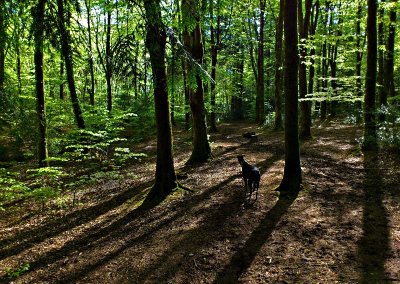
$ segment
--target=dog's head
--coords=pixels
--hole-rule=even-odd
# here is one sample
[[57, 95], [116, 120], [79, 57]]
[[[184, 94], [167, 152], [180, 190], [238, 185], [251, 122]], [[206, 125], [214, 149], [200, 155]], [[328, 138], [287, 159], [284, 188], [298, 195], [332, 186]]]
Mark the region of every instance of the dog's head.
[[238, 155], [237, 158], [240, 165], [242, 165], [244, 162], [244, 156], [242, 155]]

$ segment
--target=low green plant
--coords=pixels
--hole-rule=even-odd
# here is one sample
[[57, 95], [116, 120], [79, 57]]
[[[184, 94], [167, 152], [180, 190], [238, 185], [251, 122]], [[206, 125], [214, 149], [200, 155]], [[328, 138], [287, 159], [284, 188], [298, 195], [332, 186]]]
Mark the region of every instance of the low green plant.
[[30, 269], [30, 264], [28, 263], [27, 263], [20, 265], [18, 268], [14, 269], [10, 268], [6, 268], [5, 270], [6, 274], [9, 279], [15, 279], [19, 277]]
[[12, 172], [0, 167], [0, 210], [4, 210], [4, 204], [12, 201], [17, 200], [23, 196], [31, 190], [25, 183], [17, 180], [18, 173]]

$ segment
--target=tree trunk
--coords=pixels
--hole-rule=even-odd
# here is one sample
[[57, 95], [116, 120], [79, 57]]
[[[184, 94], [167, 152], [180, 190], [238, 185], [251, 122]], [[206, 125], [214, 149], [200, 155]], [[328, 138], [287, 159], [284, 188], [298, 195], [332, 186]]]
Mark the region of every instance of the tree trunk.
[[282, 74], [282, 63], [283, 59], [282, 55], [283, 39], [283, 26], [284, 8], [285, 0], [280, 0], [280, 5], [279, 16], [277, 20], [276, 34], [275, 39], [275, 95], [274, 93], [275, 101], [275, 113], [274, 130], [276, 131], [283, 130], [282, 117], [282, 83], [283, 79]]
[[88, 39], [89, 51], [89, 69], [91, 81], [90, 84], [90, 103], [93, 107], [95, 103], [94, 98], [95, 87], [94, 68], [94, 61], [92, 49], [92, 44], [91, 23], [91, 10], [90, 12], [91, 6], [91, 1], [89, 0], [85, 0], [85, 4], [87, 12], [87, 16], [86, 14], [87, 20]]
[[365, 86], [366, 88], [364, 100], [364, 139], [363, 148], [366, 150], [372, 150], [376, 149], [377, 145], [376, 120], [375, 116], [376, 108], [375, 102], [377, 69], [377, 34], [376, 25], [377, 9], [375, 0], [368, 0], [367, 36], [367, 60], [366, 81]]
[[216, 30], [214, 30], [213, 21], [214, 13], [213, 4], [213, 0], [210, 0], [210, 15], [211, 21], [210, 30], [211, 52], [211, 79], [212, 77], [211, 86], [211, 92], [210, 103], [211, 107], [210, 122], [210, 131], [215, 132], [217, 131], [216, 122], [216, 115], [215, 111], [216, 101], [215, 93], [216, 83], [216, 69], [218, 53], [218, 50], [220, 46], [220, 24], [219, 5], [219, 1], [217, 1], [217, 7], [218, 11], [217, 20], [217, 25]]
[[60, 65], [60, 79], [61, 83], [60, 81], [59, 92], [59, 96], [61, 100], [64, 100], [64, 63], [63, 58], [61, 58]]
[[4, 84], [5, 80], [5, 54], [7, 38], [5, 18], [6, 15], [5, 10], [5, 0], [0, 0], [0, 107], [4, 107], [6, 99], [5, 94]]
[[289, 191], [291, 192], [298, 191], [302, 182], [302, 177], [301, 173], [298, 128], [298, 73], [297, 34], [297, 0], [286, 0], [284, 19], [285, 41], [285, 82], [284, 86], [285, 96], [285, 160], [284, 175], [278, 190], [281, 191]]
[[[361, 73], [362, 57], [361, 36], [361, 31], [362, 11], [362, 7], [361, 0], [359, 0], [357, 7], [357, 13], [356, 34], [356, 77], [357, 75], [356, 82], [356, 91], [357, 97], [361, 99], [362, 95], [362, 84]], [[357, 105], [358, 109], [362, 109], [362, 104], [360, 101]], [[357, 121], [361, 120], [361, 116], [357, 114]]]
[[[186, 164], [190, 164], [207, 161], [211, 155], [211, 149], [208, 141], [206, 124], [203, 87], [203, 83], [200, 74], [190, 66], [192, 65], [187, 64], [188, 76], [192, 75], [195, 72], [196, 89], [190, 88], [189, 93], [190, 107], [192, 112], [193, 144], [192, 154]], [[189, 51], [193, 58], [199, 65], [203, 65], [203, 55], [204, 55], [202, 39], [202, 34], [200, 26], [200, 17], [196, 14], [193, 20], [192, 12], [195, 7], [199, 7], [199, 3], [194, 0], [182, 0], [182, 6], [183, 16], [188, 17], [187, 19], [182, 21], [185, 23], [195, 20], [196, 24], [193, 30], [189, 31], [187, 25], [184, 29], [184, 33], [183, 37], [185, 48]]]
[[265, 0], [260, 0], [260, 17], [259, 34], [258, 47], [257, 66], [257, 70], [256, 93], [256, 120], [260, 125], [264, 123], [265, 118], [264, 99], [264, 38], [265, 16]]
[[162, 21], [161, 14], [160, 0], [145, 0], [144, 2], [146, 17], [146, 25], [147, 31], [146, 42], [146, 46], [149, 52], [153, 75], [155, 111], [157, 130], [157, 161], [156, 168], [155, 183], [148, 197], [150, 199], [162, 199], [170, 193], [177, 187], [177, 183], [173, 160], [173, 149], [171, 124], [169, 108], [167, 79], [165, 63], [165, 56], [166, 34]]
[[70, 44], [70, 35], [65, 25], [66, 21], [64, 13], [64, 7], [63, 0], [57, 0], [58, 8], [59, 25], [61, 36], [62, 52], [65, 62], [65, 69], [66, 67], [68, 85], [75, 118], [78, 128], [83, 129], [85, 128], [85, 125], [76, 91], [74, 76], [72, 54]]
[[[381, 110], [378, 117], [380, 122], [385, 121], [385, 115], [383, 111], [382, 113], [383, 108], [387, 106], [387, 97], [384, 80], [385, 76], [384, 71], [385, 71], [384, 64], [384, 52], [382, 48], [378, 48], [378, 78], [377, 76], [378, 83], [378, 90], [379, 102], [378, 106]], [[379, 10], [378, 33], [378, 46], [380, 47], [384, 46], [384, 7], [381, 5], [385, 2], [382, 0], [380, 4]]]
[[[303, 19], [302, 5], [302, 1], [298, 0], [298, 20], [299, 32], [300, 38], [302, 43], [300, 49], [299, 79], [299, 84], [300, 98], [305, 100], [307, 92], [307, 67], [305, 63], [307, 54], [307, 49], [305, 45], [308, 38], [312, 4], [312, 0], [306, 0], [305, 5], [305, 14]], [[299, 103], [301, 108], [300, 117], [300, 123], [299, 136], [301, 140], [306, 140], [311, 138], [311, 107], [309, 101], [303, 101]]]
[[[327, 79], [328, 73], [328, 58], [327, 54], [328, 50], [328, 44], [326, 39], [325, 37], [324, 42], [322, 48], [322, 73], [323, 79], [322, 88], [323, 92], [327, 93], [328, 91], [328, 83]], [[320, 113], [320, 118], [322, 122], [326, 120], [327, 114], [327, 101], [325, 97], [321, 102]], [[328, 35], [328, 11], [330, 10], [330, 6], [329, 2], [326, 2], [326, 4], [325, 8], [326, 12], [324, 20], [324, 29], [325, 35]]]
[[[231, 115], [232, 119], [237, 120], [241, 120], [244, 118], [243, 107], [244, 81], [244, 53], [241, 53], [241, 57], [237, 60], [235, 72], [233, 76], [234, 80], [233, 85], [234, 83], [235, 89], [235, 94], [232, 95], [231, 100]], [[239, 45], [238, 50], [242, 49], [244, 47], [241, 45]]]
[[[314, 92], [314, 87], [315, 67], [315, 60], [314, 58], [316, 54], [316, 50], [313, 46], [310, 51], [310, 62], [311, 64], [309, 70], [309, 76], [308, 93], [311, 94]], [[314, 38], [316, 31], [316, 29], [318, 22], [320, 5], [319, 7], [319, 0], [317, 0], [314, 7], [313, 8], [311, 16], [310, 36]], [[310, 106], [310, 110], [309, 108], [310, 114], [310, 120], [311, 118], [311, 103]]]
[[21, 68], [21, 32], [22, 30], [21, 25], [21, 21], [23, 13], [23, 8], [19, 6], [18, 11], [18, 16], [14, 23], [15, 25], [16, 32], [15, 33], [15, 45], [16, 65], [17, 80], [18, 88], [18, 96], [22, 96], [22, 89]]
[[[385, 72], [385, 85], [386, 93], [389, 97], [393, 97], [396, 95], [394, 81], [394, 53], [395, 55], [394, 47], [395, 43], [396, 17], [396, 5], [390, 11], [389, 16], [390, 20], [390, 24], [388, 30], [387, 49], [387, 53], [385, 67], [386, 71]], [[394, 3], [397, 3], [397, 0], [393, 0]]]
[[106, 60], [106, 73], [107, 95], [107, 109], [110, 113], [112, 110], [112, 66], [111, 35], [111, 19], [112, 13], [111, 8], [107, 7], [107, 14], [106, 35], [106, 52], [105, 56]]
[[48, 156], [47, 147], [47, 126], [45, 110], [44, 85], [43, 64], [43, 49], [44, 27], [43, 23], [44, 21], [45, 0], [39, 0], [39, 1], [35, 9], [34, 26], [34, 33], [35, 51], [34, 56], [35, 68], [36, 90], [37, 105], [38, 125], [39, 132], [38, 151], [38, 159], [40, 167], [48, 166], [48, 162], [47, 160]]

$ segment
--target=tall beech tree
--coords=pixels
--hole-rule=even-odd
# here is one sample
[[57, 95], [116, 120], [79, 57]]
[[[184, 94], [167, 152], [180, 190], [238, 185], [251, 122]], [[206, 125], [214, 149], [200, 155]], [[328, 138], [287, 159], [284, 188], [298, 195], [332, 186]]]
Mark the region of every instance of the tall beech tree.
[[376, 27], [377, 19], [377, 5], [375, 0], [368, 0], [367, 32], [367, 66], [365, 84], [364, 109], [364, 137], [363, 148], [366, 150], [374, 150], [377, 146], [376, 119], [376, 114], [375, 116], [376, 108], [375, 102], [376, 94], [377, 70], [377, 31]]
[[[311, 15], [312, 7], [312, 0], [305, 0], [305, 6], [304, 19], [303, 16], [302, 1], [298, 0], [298, 28], [301, 41], [300, 52], [299, 79], [299, 84], [300, 98], [305, 100], [307, 92], [307, 67], [305, 62], [307, 54], [306, 42], [308, 38]], [[301, 106], [300, 119], [300, 131], [299, 135], [301, 140], [310, 139], [311, 137], [311, 103], [308, 101], [301, 101], [300, 106]]]
[[[216, 103], [216, 96], [215, 92], [216, 86], [216, 71], [218, 56], [218, 50], [220, 49], [221, 39], [221, 28], [220, 2], [221, 1], [217, 0], [216, 4], [217, 12], [215, 16], [214, 9], [214, 0], [211, 0], [209, 4], [210, 20], [210, 45], [211, 55], [211, 79], [212, 77], [211, 85], [210, 104], [211, 108], [210, 119], [210, 129], [213, 133], [217, 131], [216, 122], [216, 115], [215, 111]], [[214, 25], [214, 18], [216, 15], [216, 28]]]
[[275, 47], [275, 88], [274, 92], [275, 104], [275, 113], [274, 130], [278, 131], [283, 129], [282, 118], [282, 83], [283, 79], [282, 74], [282, 67], [283, 57], [282, 53], [283, 41], [283, 30], [284, 10], [285, 0], [280, 0], [279, 16], [276, 20], [276, 24]]
[[265, 89], [264, 54], [264, 38], [265, 18], [265, 14], [266, 0], [259, 0], [259, 6], [260, 10], [259, 21], [258, 43], [257, 54], [257, 59], [256, 94], [256, 120], [259, 124], [263, 124], [265, 119], [264, 94]]
[[192, 154], [187, 162], [189, 164], [207, 161], [211, 154], [211, 149], [208, 141], [206, 124], [204, 98], [204, 93], [203, 84], [199, 68], [196, 63], [200, 66], [202, 66], [204, 53], [201, 26], [200, 1], [196, 0], [182, 0], [181, 9], [182, 7], [182, 20], [184, 28], [183, 34], [183, 38], [185, 49], [191, 54], [193, 62], [186, 61], [186, 68], [188, 72], [188, 78], [194, 78], [194, 84], [189, 84], [189, 92], [190, 106], [192, 114], [193, 144]]
[[47, 160], [48, 156], [47, 145], [47, 124], [45, 110], [44, 78], [43, 69], [43, 53], [44, 31], [44, 14], [45, 10], [46, 0], [39, 0], [33, 11], [34, 20], [33, 24], [34, 38], [35, 49], [34, 56], [35, 69], [36, 89], [37, 112], [38, 120], [39, 137], [38, 144], [38, 156], [39, 166], [48, 166], [48, 162]]
[[85, 0], [84, 3], [85, 3], [87, 22], [88, 45], [88, 58], [90, 77], [90, 88], [89, 92], [90, 100], [90, 104], [93, 106], [95, 103], [94, 97], [95, 89], [95, 84], [94, 63], [94, 56], [92, 50], [92, 40], [91, 19], [91, 1], [89, 0]]
[[284, 175], [280, 185], [278, 188], [279, 191], [289, 191], [291, 192], [299, 190], [302, 182], [302, 177], [300, 163], [299, 136], [298, 117], [298, 60], [297, 17], [297, 0], [286, 0], [284, 16], [284, 34], [285, 46], [284, 50], [285, 56], [284, 70], [285, 80], [284, 86], [285, 100], [285, 158]]
[[73, 109], [76, 121], [78, 128], [83, 129], [85, 128], [85, 124], [79, 102], [76, 91], [76, 88], [74, 76], [74, 72], [72, 54], [70, 43], [70, 35], [69, 31], [66, 26], [67, 25], [66, 20], [63, 0], [57, 0], [58, 12], [58, 21], [61, 37], [61, 51], [64, 59], [68, 85]]
[[395, 52], [394, 52], [396, 29], [396, 20], [397, 16], [396, 11], [397, 0], [392, 0], [393, 5], [390, 9], [389, 16], [390, 21], [388, 29], [387, 46], [387, 51], [385, 67], [385, 80], [384, 85], [385, 83], [386, 94], [391, 97], [395, 96], [394, 71], [394, 56]]
[[[314, 44], [313, 44], [310, 51], [310, 58], [309, 77], [308, 90], [308, 94], [312, 94], [314, 92], [314, 88], [315, 66], [315, 61], [316, 49]], [[319, 17], [319, 13], [320, 7], [319, 0], [317, 0], [313, 6], [311, 14], [310, 25], [310, 40], [313, 40], [315, 43], [315, 38], [314, 38], [316, 31], [317, 26]], [[311, 125], [311, 103], [308, 108], [310, 123], [310, 127]]]
[[144, 0], [145, 13], [146, 17], [146, 27], [147, 31], [146, 38], [146, 46], [149, 52], [153, 74], [155, 114], [157, 129], [157, 159], [156, 166], [155, 183], [148, 197], [151, 199], [161, 199], [168, 195], [178, 185], [174, 168], [173, 159], [173, 148], [171, 124], [166, 70], [165, 59], [166, 37], [165, 27], [162, 20], [161, 13], [160, 0]]
[[[384, 55], [384, 49], [383, 51], [385, 35], [384, 30], [384, 18], [385, 10], [383, 5], [385, 1], [381, 0], [378, 11], [378, 73], [377, 77], [378, 87], [377, 85], [378, 91], [378, 107], [387, 107], [387, 97], [385, 85], [384, 80], [385, 76], [384, 71], [385, 70], [384, 65], [385, 60]], [[378, 116], [379, 121], [385, 121], [385, 116], [384, 112], [380, 112]]]
[[[356, 91], [357, 97], [361, 97], [362, 95], [362, 82], [361, 75], [362, 59], [363, 51], [362, 53], [361, 40], [361, 32], [362, 10], [362, 5], [361, 1], [363, 0], [358, 0], [357, 5], [356, 27], [356, 87]], [[361, 103], [359, 106], [360, 106], [361, 109]]]
[[6, 22], [6, 13], [5, 0], [0, 0], [0, 107], [3, 107], [5, 100], [4, 86], [5, 78], [5, 54], [7, 38], [6, 25], [5, 20]]
[[107, 14], [106, 31], [106, 40], [105, 61], [105, 70], [107, 89], [107, 109], [110, 113], [112, 110], [113, 103], [112, 84], [112, 74], [113, 76], [112, 67], [112, 62], [113, 58], [111, 44], [111, 28], [112, 14], [112, 10], [110, 6], [110, 2], [111, 1], [107, 0], [106, 5]]

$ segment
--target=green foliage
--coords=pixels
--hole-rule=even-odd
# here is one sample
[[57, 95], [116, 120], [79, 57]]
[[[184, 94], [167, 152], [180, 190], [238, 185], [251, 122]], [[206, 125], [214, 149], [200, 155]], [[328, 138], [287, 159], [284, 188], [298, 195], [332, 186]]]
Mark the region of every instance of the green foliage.
[[4, 204], [17, 200], [23, 196], [27, 193], [29, 193], [30, 189], [26, 184], [22, 182], [17, 180], [18, 173], [13, 172], [9, 171], [4, 168], [0, 168], [0, 210], [4, 210]]
[[10, 268], [6, 268], [5, 270], [6, 274], [9, 279], [15, 279], [19, 277], [30, 269], [30, 264], [28, 263], [27, 263], [20, 265], [18, 268], [14, 269]]
[[400, 111], [397, 105], [393, 105], [388, 107], [381, 107], [378, 111], [378, 117], [380, 114], [384, 114], [386, 118], [385, 122], [380, 123], [377, 134], [381, 145], [384, 147], [389, 147], [400, 148]]

